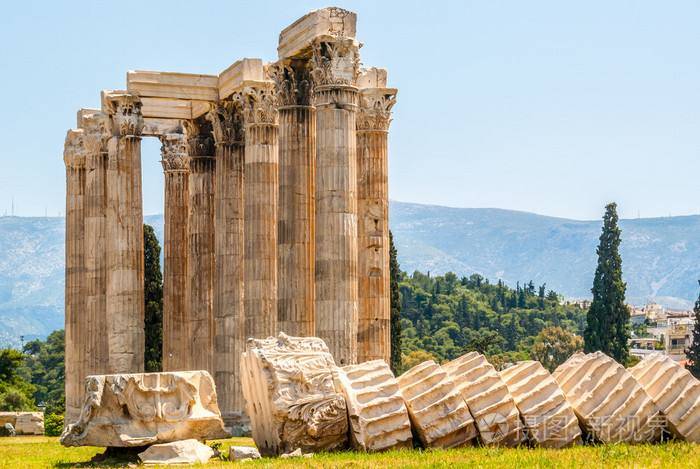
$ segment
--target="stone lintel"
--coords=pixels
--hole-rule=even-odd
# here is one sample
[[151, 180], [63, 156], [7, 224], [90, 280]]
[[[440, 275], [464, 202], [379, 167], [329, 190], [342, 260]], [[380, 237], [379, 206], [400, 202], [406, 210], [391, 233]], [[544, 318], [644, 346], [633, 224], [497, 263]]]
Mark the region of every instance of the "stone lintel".
[[156, 137], [168, 134], [178, 133], [182, 132], [182, 122], [178, 119], [157, 118], [151, 117], [144, 117], [144, 126], [142, 132], [142, 136], [156, 136]]
[[84, 108], [82, 108], [77, 111], [77, 127], [79, 128], [83, 128], [84, 126], [84, 118], [87, 116], [102, 112], [98, 109]]
[[387, 69], [372, 67], [367, 69], [362, 69], [358, 78], [357, 83], [358, 88], [362, 89], [367, 88], [387, 88]]
[[128, 71], [127, 76], [127, 91], [141, 97], [176, 98], [176, 99], [210, 101], [216, 101], [218, 97], [218, 77], [214, 75], [151, 71]]
[[279, 36], [278, 57], [282, 59], [305, 55], [309, 53], [312, 43], [320, 38], [326, 38], [330, 39], [339, 37], [356, 38], [356, 25], [357, 15], [353, 12], [336, 7], [328, 7], [313, 11], [300, 18], [282, 31]]
[[142, 106], [142, 113], [144, 117], [167, 119], [194, 119], [206, 113], [210, 107], [210, 101], [204, 101], [148, 97], [141, 98]]
[[264, 81], [264, 73], [262, 60], [258, 58], [244, 58], [235, 62], [225, 70], [221, 72], [218, 78], [218, 97], [223, 100], [232, 94], [236, 90], [246, 86], [247, 82]]

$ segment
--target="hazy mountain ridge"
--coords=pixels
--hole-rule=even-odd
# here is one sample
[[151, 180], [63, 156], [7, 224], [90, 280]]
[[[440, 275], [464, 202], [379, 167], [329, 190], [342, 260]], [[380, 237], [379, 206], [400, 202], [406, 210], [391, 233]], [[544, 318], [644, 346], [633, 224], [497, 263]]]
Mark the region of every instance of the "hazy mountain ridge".
[[[531, 280], [538, 284], [546, 282], [548, 286], [570, 297], [589, 297], [596, 260], [595, 252], [601, 225], [601, 221], [578, 221], [499, 209], [467, 209], [391, 202], [391, 221], [402, 269], [409, 272], [420, 270], [437, 274], [452, 271], [464, 276], [477, 272], [493, 280], [501, 278], [509, 284]], [[64, 218], [0, 217], [0, 343], [19, 344], [19, 336], [24, 334], [25, 340], [44, 335], [63, 326], [64, 263]], [[700, 216], [621, 220], [623, 270], [628, 286], [628, 300], [638, 305], [652, 298], [674, 307], [689, 307], [697, 295], [697, 280], [700, 276]], [[161, 215], [146, 216], [146, 222], [154, 226], [162, 241], [163, 220]]]

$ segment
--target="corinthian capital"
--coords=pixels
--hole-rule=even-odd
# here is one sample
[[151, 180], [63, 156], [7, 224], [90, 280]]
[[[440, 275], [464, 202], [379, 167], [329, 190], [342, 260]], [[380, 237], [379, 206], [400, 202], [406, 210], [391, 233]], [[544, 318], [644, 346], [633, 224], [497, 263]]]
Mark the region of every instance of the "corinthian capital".
[[187, 149], [189, 157], [210, 157], [214, 155], [214, 142], [211, 125], [205, 118], [200, 118], [195, 120], [187, 120], [183, 121], [187, 143]]
[[140, 136], [143, 126], [143, 118], [141, 112], [141, 102], [139, 98], [134, 95], [123, 93], [117, 94], [108, 94], [105, 98], [108, 105], [108, 109], [113, 121], [113, 130], [117, 136], [125, 137]]
[[280, 106], [296, 106], [294, 105], [306, 106], [310, 105], [311, 97], [313, 90], [313, 82], [311, 78], [311, 67], [309, 61], [292, 59], [279, 62], [269, 67], [268, 72], [270, 78], [275, 84], [275, 90], [278, 102]]
[[102, 151], [106, 151], [107, 142], [112, 134], [111, 121], [108, 115], [99, 112], [83, 116], [81, 127], [84, 131], [84, 135], [85, 147], [90, 154], [96, 154]]
[[180, 133], [169, 133], [159, 137], [162, 144], [161, 149], [161, 163], [165, 172], [185, 171], [189, 171], [189, 162], [187, 141], [184, 135]]
[[69, 130], [67, 133], [64, 146], [64, 162], [67, 168], [71, 168], [76, 169], [85, 167], [87, 152], [85, 145], [85, 137], [83, 129], [78, 129], [76, 130]]
[[260, 82], [254, 85], [245, 86], [241, 91], [233, 93], [232, 99], [241, 106], [243, 113], [246, 125], [257, 124], [265, 124], [276, 125], [278, 121], [277, 100], [273, 82]]
[[340, 38], [332, 39], [324, 38], [314, 42], [312, 46], [312, 53], [311, 62], [312, 70], [311, 72], [315, 86], [338, 85], [346, 85], [355, 86], [359, 75], [360, 70], [359, 45], [355, 39], [349, 38]]
[[357, 130], [378, 130], [387, 131], [391, 121], [391, 110], [396, 102], [396, 96], [397, 90], [388, 88], [367, 88], [360, 91], [360, 104], [357, 115]]
[[216, 145], [231, 145], [244, 142], [244, 129], [242, 109], [240, 103], [231, 99], [227, 99], [215, 105], [212, 105], [210, 110], [206, 115], [206, 119], [211, 123], [214, 140]]

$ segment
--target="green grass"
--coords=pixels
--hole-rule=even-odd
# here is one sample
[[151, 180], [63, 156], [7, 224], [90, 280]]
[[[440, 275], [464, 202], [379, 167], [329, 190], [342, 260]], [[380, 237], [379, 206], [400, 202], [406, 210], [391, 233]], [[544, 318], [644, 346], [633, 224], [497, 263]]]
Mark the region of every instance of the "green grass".
[[[436, 467], [454, 468], [459, 467], [506, 468], [536, 467], [541, 468], [583, 468], [592, 469], [613, 467], [634, 468], [660, 467], [677, 468], [700, 468], [700, 445], [676, 442], [654, 445], [613, 445], [587, 446], [556, 450], [519, 448], [515, 449], [481, 448], [474, 447], [451, 450], [411, 451], [405, 450], [374, 454], [351, 452], [320, 454], [308, 459], [264, 459], [243, 464], [212, 460], [206, 468], [224, 468], [233, 466], [286, 468], [309, 467], [327, 467], [348, 468], [369, 467], [373, 468]], [[11, 438], [0, 438], [0, 467], [16, 469], [54, 467], [58, 468], [81, 467], [125, 467], [128, 463], [111, 460], [100, 464], [88, 463], [93, 456], [102, 452], [101, 448], [88, 447], [78, 448], [63, 448], [54, 437], [15, 437]], [[216, 440], [222, 443], [222, 450], [231, 445], [252, 445], [252, 440], [245, 438], [233, 438], [226, 440]]]

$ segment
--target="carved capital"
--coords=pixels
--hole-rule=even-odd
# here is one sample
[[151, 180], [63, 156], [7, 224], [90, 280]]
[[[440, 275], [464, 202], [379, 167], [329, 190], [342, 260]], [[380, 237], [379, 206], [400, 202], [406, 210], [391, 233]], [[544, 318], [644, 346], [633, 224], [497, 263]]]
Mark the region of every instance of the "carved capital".
[[311, 69], [310, 62], [305, 60], [287, 60], [289, 61], [279, 62], [269, 67], [268, 74], [275, 84], [275, 90], [279, 106], [309, 106], [311, 103], [311, 97], [313, 93], [313, 81], [311, 78]]
[[210, 157], [214, 155], [214, 139], [212, 135], [212, 130], [211, 125], [204, 117], [196, 120], [187, 120], [183, 121], [187, 143], [187, 149], [189, 157]]
[[141, 110], [142, 105], [139, 98], [130, 94], [110, 94], [106, 98], [113, 124], [112, 128], [116, 136], [125, 137], [129, 137], [140, 136], [144, 125]]
[[312, 44], [311, 73], [315, 86], [336, 86], [341, 85], [356, 86], [360, 71], [359, 45], [353, 38], [339, 38], [329, 40], [324, 38]]
[[89, 154], [96, 154], [106, 151], [108, 141], [112, 134], [111, 121], [108, 115], [100, 112], [84, 116], [82, 122], [82, 128], [84, 132], [84, 144]]
[[165, 172], [189, 171], [189, 162], [187, 141], [184, 135], [180, 133], [169, 133], [159, 137], [162, 144], [161, 149], [161, 163]]
[[227, 145], [240, 144], [244, 143], [244, 131], [243, 114], [240, 102], [228, 99], [216, 105], [212, 105], [210, 110], [206, 115], [206, 119], [211, 123], [214, 140], [216, 145]]
[[370, 88], [361, 90], [360, 95], [360, 104], [357, 115], [357, 130], [374, 130], [387, 131], [391, 121], [391, 110], [396, 102], [396, 90], [383, 88]]
[[74, 129], [67, 131], [64, 147], [64, 162], [67, 168], [78, 169], [85, 167], [87, 152], [85, 145], [85, 137], [83, 129]]
[[243, 112], [245, 125], [261, 124], [276, 125], [278, 122], [277, 99], [273, 82], [261, 82], [253, 86], [245, 86], [242, 91], [236, 92], [232, 95], [233, 101], [239, 104]]

